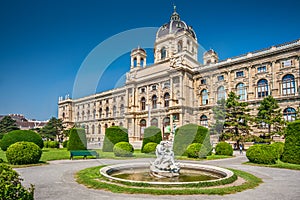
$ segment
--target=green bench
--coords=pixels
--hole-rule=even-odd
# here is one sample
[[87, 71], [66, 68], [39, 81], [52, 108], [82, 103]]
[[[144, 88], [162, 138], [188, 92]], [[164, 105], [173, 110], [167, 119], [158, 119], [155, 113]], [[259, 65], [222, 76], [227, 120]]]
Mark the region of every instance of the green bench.
[[95, 151], [91, 150], [71, 150], [70, 153], [70, 159], [72, 160], [74, 156], [83, 156], [84, 159], [88, 158], [86, 157], [89, 156], [96, 156], [97, 160], [99, 158], [99, 154]]

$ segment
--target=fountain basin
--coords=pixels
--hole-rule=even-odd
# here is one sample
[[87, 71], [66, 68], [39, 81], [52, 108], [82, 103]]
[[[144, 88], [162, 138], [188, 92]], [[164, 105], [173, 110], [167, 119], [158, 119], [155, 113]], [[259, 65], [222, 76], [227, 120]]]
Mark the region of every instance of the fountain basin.
[[[194, 177], [185, 179], [187, 180], [178, 178], [164, 179], [149, 179], [148, 177], [140, 178], [140, 174], [141, 175], [145, 174], [149, 174], [149, 163], [127, 163], [125, 164], [120, 164], [108, 166], [104, 167], [100, 169], [100, 174], [108, 179], [120, 182], [137, 183], [145, 183], [151, 185], [174, 185], [172, 186], [180, 185], [184, 185], [201, 183], [206, 182], [216, 182], [231, 178], [234, 174], [232, 171], [222, 168], [214, 166], [197, 164], [185, 163], [180, 163], [181, 173], [183, 176], [187, 175], [193, 175]], [[206, 176], [210, 176], [209, 180], [202, 180], [202, 178], [197, 179], [197, 174], [199, 177]], [[136, 174], [138, 178], [130, 178], [131, 174], [135, 175]]]

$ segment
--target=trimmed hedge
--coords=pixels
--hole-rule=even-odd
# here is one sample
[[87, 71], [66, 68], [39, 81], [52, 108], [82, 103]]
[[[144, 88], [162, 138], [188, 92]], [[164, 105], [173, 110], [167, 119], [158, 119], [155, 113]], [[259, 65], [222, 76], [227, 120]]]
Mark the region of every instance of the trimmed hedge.
[[0, 164], [0, 199], [5, 200], [15, 200], [19, 199], [26, 200], [33, 200], [34, 198], [34, 188], [31, 184], [31, 187], [27, 189], [26, 188], [22, 186], [21, 182], [22, 180], [17, 172], [10, 167], [4, 164]]
[[144, 151], [144, 146], [149, 143], [151, 142], [154, 143], [158, 144], [162, 141], [162, 137], [161, 130], [155, 126], [151, 126], [144, 129], [144, 134], [142, 146], [141, 151], [143, 153], [148, 153]]
[[187, 124], [176, 129], [175, 134], [173, 150], [175, 155], [184, 155], [188, 146], [193, 143], [199, 143], [203, 145], [204, 145], [207, 150], [208, 155], [211, 154], [211, 150], [210, 137], [208, 129], [204, 127], [196, 125], [197, 124]]
[[70, 128], [70, 133], [68, 145], [67, 147], [69, 151], [72, 150], [86, 150], [87, 148], [87, 143], [85, 131], [83, 128], [72, 128], [71, 130]]
[[59, 142], [57, 141], [44, 141], [44, 147], [47, 148], [59, 148]]
[[143, 149], [143, 153], [155, 154], [156, 150], [156, 148], [158, 144], [153, 142], [150, 142], [146, 144]]
[[41, 149], [45, 146], [44, 145], [43, 141], [40, 135], [33, 131], [29, 130], [14, 130], [16, 131], [12, 131], [6, 134], [5, 134], [0, 143], [1, 149], [4, 151], [6, 151], [9, 146], [17, 142], [21, 142], [24, 141], [28, 142], [32, 142], [39, 146]]
[[102, 151], [105, 152], [113, 152], [114, 145], [120, 142], [129, 142], [128, 135], [128, 131], [126, 128], [117, 126], [113, 126], [108, 128], [107, 128], [105, 132], [105, 137], [104, 139]]
[[216, 146], [215, 150], [215, 154], [218, 155], [223, 155], [232, 156], [233, 154], [233, 149], [231, 145], [225, 142], [219, 142]]
[[271, 145], [263, 144], [259, 144], [251, 146], [248, 150], [247, 149], [246, 155], [250, 162], [254, 163], [263, 164], [275, 164], [278, 158], [278, 155], [275, 149]]
[[281, 159], [284, 149], [284, 143], [280, 142], [276, 142], [269, 145], [273, 148], [273, 151], [275, 151], [277, 155], [277, 159]]
[[120, 142], [116, 144], [115, 144], [113, 148], [114, 155], [118, 157], [132, 157], [133, 155], [134, 149], [132, 145], [128, 142]]
[[33, 164], [38, 163], [40, 159], [42, 154], [42, 150], [37, 145], [32, 142], [18, 142], [16, 143], [15, 143], [10, 146], [9, 147], [6, 152], [6, 156], [9, 163], [14, 165]]
[[282, 157], [282, 161], [295, 164], [300, 164], [300, 120], [299, 120], [292, 122], [288, 123], [285, 141], [284, 149]]

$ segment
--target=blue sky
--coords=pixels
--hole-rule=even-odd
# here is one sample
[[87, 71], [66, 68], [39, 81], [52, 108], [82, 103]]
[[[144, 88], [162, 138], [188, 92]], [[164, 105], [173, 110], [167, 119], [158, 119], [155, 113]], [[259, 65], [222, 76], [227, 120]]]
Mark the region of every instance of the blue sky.
[[[168, 21], [173, 9], [171, 0], [152, 0], [147, 1], [127, 0], [112, 0], [108, 1], [96, 0], [0, 0], [0, 89], [1, 93], [0, 104], [0, 114], [18, 113], [23, 114], [29, 118], [44, 120], [57, 115], [57, 101], [59, 96], [71, 95], [76, 74], [87, 55], [101, 42], [114, 35], [127, 30], [143, 27], [158, 27]], [[221, 59], [227, 58], [300, 38], [299, 13], [300, 1], [296, 0], [216, 0], [212, 1], [194, 0], [174, 0], [178, 12], [183, 20], [194, 28], [198, 38], [198, 42], [206, 49], [212, 48], [217, 51]], [[99, 83], [98, 91], [113, 88], [120, 76], [129, 70], [129, 54], [123, 55], [110, 66]]]

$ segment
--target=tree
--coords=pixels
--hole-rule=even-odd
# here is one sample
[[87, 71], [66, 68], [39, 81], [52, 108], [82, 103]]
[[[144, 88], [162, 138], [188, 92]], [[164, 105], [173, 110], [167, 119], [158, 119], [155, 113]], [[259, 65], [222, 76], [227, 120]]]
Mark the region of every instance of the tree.
[[11, 131], [15, 130], [19, 130], [19, 129], [16, 124], [16, 121], [14, 120], [9, 116], [5, 116], [5, 118], [4, 116], [0, 122], [0, 139], [2, 139], [3, 135]]
[[226, 114], [224, 126], [227, 133], [229, 133], [232, 139], [237, 141], [237, 145], [239, 146], [239, 142], [244, 140], [250, 133], [250, 126], [247, 124], [252, 121], [251, 117], [249, 113], [250, 109], [248, 107], [248, 103], [239, 101], [239, 96], [237, 96], [234, 92], [230, 92], [228, 97], [226, 101]]
[[[274, 133], [278, 133], [276, 134], [282, 135], [284, 131], [285, 121], [283, 120], [283, 116], [280, 108], [276, 100], [272, 96], [268, 96], [263, 99], [263, 100], [258, 108], [258, 111], [256, 119], [256, 124], [260, 127], [262, 123], [268, 125], [268, 134], [271, 135], [271, 130], [274, 130], [273, 134]], [[264, 135], [265, 137], [265, 132]]]
[[39, 133], [40, 133], [42, 137], [52, 140], [58, 138], [59, 141], [63, 141], [64, 137], [63, 130], [64, 132], [64, 126], [62, 125], [62, 121], [61, 119], [57, 119], [54, 117], [52, 117], [45, 126], [42, 129], [41, 128]]
[[214, 106], [212, 109], [213, 113], [213, 117], [215, 121], [213, 125], [211, 127], [210, 132], [214, 134], [218, 134], [219, 137], [223, 131], [224, 127], [224, 123], [226, 114], [226, 110], [225, 103], [226, 103], [225, 99], [222, 99], [217, 102], [217, 106]]

